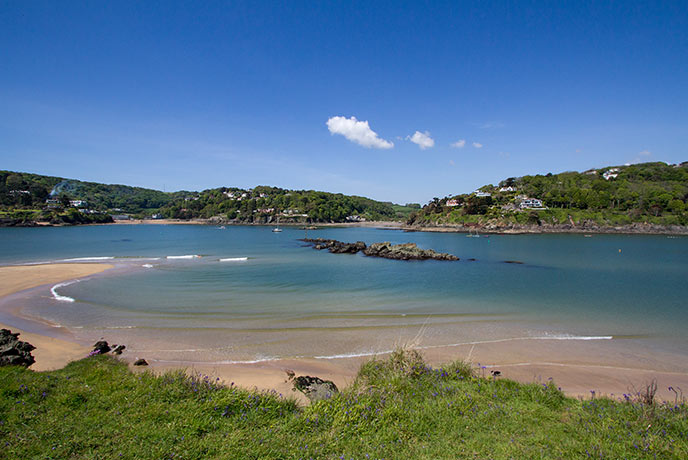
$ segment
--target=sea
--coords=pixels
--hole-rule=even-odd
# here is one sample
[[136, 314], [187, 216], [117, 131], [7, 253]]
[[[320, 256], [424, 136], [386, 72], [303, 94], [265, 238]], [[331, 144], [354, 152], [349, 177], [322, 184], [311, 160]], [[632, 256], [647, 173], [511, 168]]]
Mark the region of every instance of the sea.
[[[468, 236], [464, 233], [407, 232], [395, 229], [325, 227], [314, 231], [284, 226], [281, 232], [259, 226], [151, 225], [89, 226], [28, 228], [0, 228], [0, 265], [72, 262], [110, 263], [116, 267], [101, 274], [41, 287], [1, 299], [1, 311], [19, 311], [20, 317], [72, 334], [84, 343], [102, 337], [128, 344], [130, 350], [166, 362], [245, 363], [294, 358], [336, 359], [340, 357], [370, 356], [408, 345], [424, 349], [513, 340], [613, 341], [685, 357], [688, 353], [688, 238], [679, 236], [550, 234]], [[454, 254], [460, 261], [400, 261], [315, 250], [300, 240], [305, 237], [367, 242], [416, 243], [419, 247]]]

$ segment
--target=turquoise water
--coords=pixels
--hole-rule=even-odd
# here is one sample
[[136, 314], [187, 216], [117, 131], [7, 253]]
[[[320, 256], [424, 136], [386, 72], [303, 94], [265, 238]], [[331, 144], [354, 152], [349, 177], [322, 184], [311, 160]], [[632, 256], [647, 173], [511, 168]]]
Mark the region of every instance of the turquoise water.
[[[247, 361], [280, 357], [325, 356], [374, 353], [416, 339], [425, 347], [515, 337], [542, 337], [590, 339], [623, 338], [642, 341], [647, 346], [683, 354], [688, 348], [685, 329], [688, 324], [688, 237], [621, 235], [497, 235], [472, 239], [457, 233], [417, 233], [365, 228], [331, 228], [308, 232], [310, 236], [371, 243], [380, 241], [407, 242], [460, 256], [459, 262], [423, 261], [408, 262], [369, 258], [359, 255], [336, 255], [307, 248], [298, 239], [304, 237], [304, 230], [288, 228], [274, 234], [269, 227], [229, 227], [223, 230], [209, 226], [118, 225], [114, 226], [0, 229], [0, 264], [51, 262], [75, 258], [106, 257], [117, 266], [114, 273], [55, 288], [59, 301], [45, 288], [21, 312], [64, 326], [86, 338], [115, 335], [167, 360]], [[222, 262], [218, 259], [243, 257], [248, 260]], [[167, 259], [186, 255], [200, 255], [189, 259]]]

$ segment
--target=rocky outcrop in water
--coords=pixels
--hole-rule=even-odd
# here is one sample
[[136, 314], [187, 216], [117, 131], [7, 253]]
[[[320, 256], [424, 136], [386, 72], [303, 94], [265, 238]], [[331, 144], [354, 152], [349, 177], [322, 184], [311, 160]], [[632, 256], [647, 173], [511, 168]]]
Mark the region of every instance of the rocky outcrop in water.
[[0, 329], [0, 366], [12, 365], [31, 366], [35, 361], [35, 359], [30, 352], [36, 348], [27, 342], [18, 340], [19, 333], [13, 333], [7, 329]]
[[430, 249], [419, 249], [415, 243], [410, 243], [394, 245], [389, 242], [382, 243], [375, 243], [366, 248], [363, 252], [366, 256], [377, 257], [399, 260], [440, 260], [455, 261], [460, 259], [452, 254], [444, 253], [439, 253]]
[[375, 243], [369, 246], [360, 241], [353, 243], [347, 243], [330, 239], [317, 238], [315, 239], [302, 239], [302, 241], [312, 244], [314, 249], [320, 250], [327, 249], [332, 253], [345, 253], [354, 254], [361, 251], [367, 256], [384, 258], [398, 260], [440, 260], [455, 261], [460, 259], [456, 256], [446, 253], [439, 253], [430, 249], [419, 249], [415, 243], [409, 243], [393, 245], [389, 242]]
[[364, 242], [360, 241], [353, 243], [347, 243], [336, 240], [319, 238], [313, 239], [304, 238], [302, 241], [313, 244], [314, 249], [320, 250], [327, 249], [332, 253], [347, 253], [354, 254], [366, 249], [366, 245]]

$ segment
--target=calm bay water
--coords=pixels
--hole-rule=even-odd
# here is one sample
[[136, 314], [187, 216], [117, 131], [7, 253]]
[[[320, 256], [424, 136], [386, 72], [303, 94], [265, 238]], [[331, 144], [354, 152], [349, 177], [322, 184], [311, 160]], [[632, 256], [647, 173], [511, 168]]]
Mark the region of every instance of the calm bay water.
[[[375, 353], [415, 339], [425, 347], [518, 337], [590, 338], [599, 339], [610, 337], [641, 341], [644, 346], [685, 354], [688, 348], [688, 237], [609, 235], [495, 235], [473, 239], [456, 233], [417, 233], [365, 228], [332, 228], [309, 232], [309, 236], [370, 243], [381, 241], [407, 242], [460, 256], [459, 262], [421, 261], [408, 262], [369, 258], [359, 255], [334, 255], [303, 246], [304, 230], [286, 228], [279, 234], [266, 227], [229, 227], [224, 230], [209, 226], [118, 225], [112, 226], [46, 228], [0, 228], [0, 265], [95, 257], [114, 257], [115, 271], [54, 289], [59, 296], [74, 298], [74, 302], [58, 300], [43, 288], [21, 313], [65, 326], [85, 340], [116, 335], [119, 340], [166, 360], [246, 361], [279, 357], [308, 357]], [[167, 256], [201, 255], [190, 259], [168, 259]], [[249, 260], [223, 262], [218, 259], [243, 257]], [[504, 263], [513, 259], [523, 264]]]

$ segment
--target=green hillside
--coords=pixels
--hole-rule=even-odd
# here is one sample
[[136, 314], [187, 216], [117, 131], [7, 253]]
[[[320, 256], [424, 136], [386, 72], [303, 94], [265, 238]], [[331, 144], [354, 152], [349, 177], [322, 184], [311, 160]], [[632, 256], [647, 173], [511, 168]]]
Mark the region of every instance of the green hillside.
[[410, 217], [408, 223], [414, 225], [469, 224], [501, 226], [518, 225], [571, 225], [592, 224], [602, 226], [621, 226], [636, 223], [647, 223], [661, 225], [688, 225], [688, 163], [673, 165], [658, 162], [594, 169], [580, 173], [575, 172], [506, 178], [497, 185], [487, 185], [472, 193], [446, 197], [442, 199], [436, 198]]
[[395, 220], [397, 212], [391, 203], [383, 203], [362, 197], [308, 190], [290, 190], [266, 186], [259, 186], [252, 189], [222, 188], [206, 190], [191, 197], [173, 200], [161, 209], [163, 216], [171, 218], [209, 218], [216, 215], [243, 222], [265, 222], [273, 220], [303, 222], [342, 222], [362, 220]]
[[110, 214], [126, 214], [132, 217], [141, 218], [158, 214], [162, 217], [180, 219], [205, 218], [217, 217], [241, 223], [292, 222], [353, 222], [365, 220], [395, 220], [407, 218], [413, 208], [384, 203], [362, 197], [308, 190], [289, 190], [273, 187], [261, 186], [250, 189], [228, 188], [224, 187], [197, 192], [184, 191], [169, 193], [144, 188], [121, 185], [110, 185], [20, 172], [0, 171], [0, 222], [4, 221], [9, 224], [26, 223], [37, 221], [72, 224], [110, 221]]

